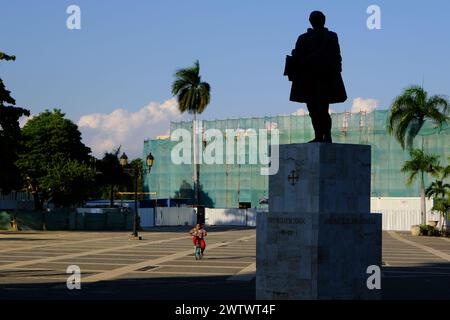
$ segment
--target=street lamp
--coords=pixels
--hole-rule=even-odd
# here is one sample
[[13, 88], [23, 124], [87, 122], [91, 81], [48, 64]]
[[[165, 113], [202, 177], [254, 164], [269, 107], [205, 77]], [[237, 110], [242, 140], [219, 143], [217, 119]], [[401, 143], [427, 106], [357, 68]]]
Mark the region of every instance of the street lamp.
[[124, 171], [134, 176], [135, 200], [135, 211], [133, 223], [133, 233], [130, 239], [137, 240], [143, 240], [138, 234], [138, 218], [139, 220], [138, 213], [138, 179], [140, 175], [145, 173], [150, 172], [154, 162], [154, 157], [150, 152], [146, 159], [147, 168], [143, 168], [142, 171], [138, 163], [133, 163], [130, 169], [125, 167], [128, 165], [128, 159], [127, 154], [123, 153], [119, 160], [120, 164], [124, 169]]

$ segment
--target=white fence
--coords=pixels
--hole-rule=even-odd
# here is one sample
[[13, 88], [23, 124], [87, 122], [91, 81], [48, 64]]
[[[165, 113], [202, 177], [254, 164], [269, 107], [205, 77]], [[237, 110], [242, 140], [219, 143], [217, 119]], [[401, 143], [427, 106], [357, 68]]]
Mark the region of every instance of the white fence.
[[205, 211], [205, 225], [220, 225], [237, 226], [256, 227], [256, 220], [257, 210], [253, 209], [211, 209], [207, 208]]
[[[420, 208], [420, 198], [371, 198], [371, 213], [382, 213], [382, 226], [383, 230], [403, 231], [409, 231], [412, 225], [417, 225], [421, 223]], [[196, 213], [195, 209], [186, 207], [176, 208], [156, 208], [156, 218], [153, 217], [153, 209], [140, 209], [141, 223], [142, 227], [152, 227], [154, 218], [157, 226], [179, 226], [186, 225], [193, 226], [196, 222]], [[256, 227], [256, 217], [258, 213], [265, 210], [259, 209], [249, 209], [245, 210], [237, 209], [210, 209], [208, 207], [205, 211], [205, 221], [206, 225], [217, 225], [249, 227]], [[427, 213], [427, 221], [440, 221], [439, 214], [431, 212], [433, 201], [427, 199], [426, 203]]]
[[155, 219], [156, 223], [156, 226], [180, 226], [187, 225], [191, 226], [196, 224], [196, 212], [193, 208], [183, 207], [160, 207], [156, 209], [156, 215]]
[[146, 228], [150, 227], [154, 227], [155, 218], [154, 215], [154, 209], [152, 208], [139, 208], [140, 222], [140, 226]]
[[[371, 213], [382, 213], [382, 230], [403, 231], [409, 231], [412, 225], [421, 225], [420, 201], [420, 197], [401, 198], [390, 197], [388, 198], [371, 198]], [[441, 221], [439, 214], [431, 211], [433, 204], [433, 199], [426, 199], [427, 221]]]

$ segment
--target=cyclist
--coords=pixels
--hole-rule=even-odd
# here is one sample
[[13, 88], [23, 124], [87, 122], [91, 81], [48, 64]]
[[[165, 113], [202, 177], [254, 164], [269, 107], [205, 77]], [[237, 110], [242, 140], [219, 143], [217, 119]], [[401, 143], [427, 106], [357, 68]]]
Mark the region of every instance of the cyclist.
[[195, 228], [190, 231], [192, 232], [190, 232], [193, 237], [194, 248], [195, 246], [196, 248], [197, 242], [199, 242], [201, 249], [201, 255], [203, 256], [204, 251], [206, 247], [205, 237], [207, 236], [207, 233], [205, 229], [199, 224], [197, 224]]

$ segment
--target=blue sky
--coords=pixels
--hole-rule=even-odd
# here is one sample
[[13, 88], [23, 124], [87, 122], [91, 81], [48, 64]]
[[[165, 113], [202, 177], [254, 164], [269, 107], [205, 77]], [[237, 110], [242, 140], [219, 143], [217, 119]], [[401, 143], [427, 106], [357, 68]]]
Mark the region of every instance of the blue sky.
[[[449, 22], [450, 2], [445, 0], [415, 1], [345, 0], [337, 1], [283, 0], [225, 0], [221, 1], [205, 0], [179, 1], [172, 0], [122, 1], [115, 0], [31, 1], [16, 0], [12, 1], [0, 0], [0, 50], [17, 56], [17, 62], [0, 64], [0, 74], [20, 106], [28, 107], [34, 115], [48, 108], [60, 107], [77, 124], [83, 116], [97, 114], [95, 122], [91, 119], [83, 135], [92, 144], [97, 143], [90, 138], [101, 130], [106, 131], [96, 139], [101, 140], [113, 130], [114, 122], [104, 123], [119, 108], [130, 119], [151, 102], [155, 102], [148, 118], [149, 124], [133, 122], [145, 137], [151, 137], [166, 130], [169, 120], [179, 120], [177, 116], [160, 114], [172, 109], [159, 106], [171, 98], [170, 87], [175, 69], [191, 65], [196, 58], [200, 60], [203, 78], [212, 85], [212, 102], [203, 115], [204, 119], [290, 114], [300, 108], [300, 104], [289, 102], [290, 83], [282, 76], [285, 55], [290, 53], [298, 36], [309, 27], [308, 16], [312, 10], [322, 10], [327, 16], [327, 26], [339, 34], [344, 62], [344, 76], [349, 98], [348, 102], [331, 107], [336, 111], [350, 110], [354, 98], [379, 100], [379, 108], [387, 108], [392, 99], [407, 85], [423, 83], [430, 93], [450, 94], [450, 62]], [[82, 30], [71, 30], [66, 29], [66, 8], [73, 3], [81, 7]], [[381, 8], [382, 29], [370, 31], [366, 26], [367, 6], [375, 4]], [[124, 135], [136, 137], [136, 131], [123, 129], [116, 137]], [[110, 143], [98, 147], [102, 149], [110, 147]]]

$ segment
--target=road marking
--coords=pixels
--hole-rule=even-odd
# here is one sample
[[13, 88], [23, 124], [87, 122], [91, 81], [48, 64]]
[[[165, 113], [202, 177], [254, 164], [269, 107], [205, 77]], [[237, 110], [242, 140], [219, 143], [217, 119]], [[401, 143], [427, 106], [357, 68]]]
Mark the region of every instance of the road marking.
[[[36, 245], [26, 246], [14, 247], [6, 249], [0, 249], [0, 254], [5, 252], [18, 251], [26, 251], [30, 249], [42, 248], [58, 246], [72, 245], [80, 243], [92, 242], [96, 241], [103, 241], [124, 237], [122, 236], [116, 236], [114, 237], [86, 239], [85, 240], [69, 241], [65, 241], [56, 243], [48, 244]], [[45, 241], [44, 239], [42, 240], [36, 240], [39, 241]], [[7, 239], [7, 237], [4, 238]]]
[[253, 263], [248, 266], [240, 271], [236, 274], [232, 276], [227, 279], [229, 281], [250, 281], [254, 278], [256, 277], [256, 263]]
[[450, 255], [430, 247], [405, 239], [403, 237], [396, 233], [392, 231], [388, 231], [388, 234], [392, 237], [402, 242], [410, 245], [423, 250], [445, 260], [450, 261]]
[[[150, 266], [156, 266], [169, 261], [178, 259], [192, 254], [194, 250], [190, 249], [188, 250], [184, 250], [174, 254], [155, 259], [151, 259], [146, 261], [134, 264], [127, 265], [127, 266], [104, 272], [84, 278], [82, 283], [90, 282], [94, 282], [103, 281], [119, 277], [125, 274], [132, 273], [139, 269], [141, 269]], [[208, 250], [209, 250], [225, 246], [234, 243], [255, 237], [256, 235], [251, 236], [243, 237], [230, 242], [224, 242], [207, 245]]]
[[[162, 263], [180, 258], [192, 254], [193, 250], [189, 249], [173, 254], [159, 258], [144, 261], [139, 263], [127, 265], [123, 267], [114, 269], [109, 271], [103, 272], [99, 274], [87, 277], [83, 279], [83, 283], [90, 282], [95, 282], [102, 281], [118, 277], [128, 273], [131, 273], [137, 270], [153, 265], [158, 265]], [[208, 246], [209, 249], [213, 249], [227, 244], [229, 244], [225, 242], [223, 243], [219, 243], [213, 244]]]
[[115, 251], [119, 250], [124, 249], [163, 243], [172, 241], [176, 240], [185, 239], [189, 238], [191, 236], [184, 236], [182, 237], [172, 238], [161, 240], [145, 242], [135, 242], [134, 244], [130, 244], [118, 247], [102, 249], [87, 251], [71, 254], [56, 256], [45, 258], [38, 259], [25, 261], [21, 261], [14, 263], [4, 265], [0, 265], [0, 270], [10, 269], [12, 268], [21, 267], [34, 264], [42, 263], [46, 263], [59, 260], [67, 259], [71, 259], [84, 256]]

